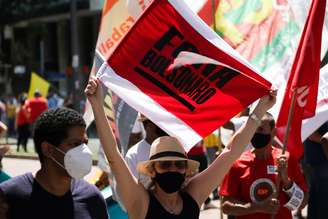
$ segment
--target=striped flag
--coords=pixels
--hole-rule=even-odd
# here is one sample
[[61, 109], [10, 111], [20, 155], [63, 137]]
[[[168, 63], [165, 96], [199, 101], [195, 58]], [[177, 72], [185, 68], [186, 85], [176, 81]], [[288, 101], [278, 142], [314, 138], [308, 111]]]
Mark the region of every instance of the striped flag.
[[169, 134], [178, 138], [185, 146], [187, 150], [199, 141], [254, 101], [269, 92], [271, 84], [258, 75], [255, 69], [215, 33], [201, 20], [197, 17], [183, 1], [173, 0], [158, 0], [152, 2], [107, 60], [107, 64], [103, 65], [97, 73], [106, 86], [115, 92], [131, 106], [144, 114]]

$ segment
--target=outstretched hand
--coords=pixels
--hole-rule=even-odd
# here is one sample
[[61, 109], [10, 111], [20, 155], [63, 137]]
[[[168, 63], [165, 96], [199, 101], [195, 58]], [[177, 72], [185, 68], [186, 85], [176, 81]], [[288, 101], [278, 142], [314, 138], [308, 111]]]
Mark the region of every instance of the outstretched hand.
[[100, 103], [103, 101], [103, 97], [100, 79], [95, 76], [90, 76], [88, 83], [84, 91], [88, 99], [92, 106], [93, 105], [99, 103]]
[[273, 107], [276, 102], [277, 90], [271, 90], [269, 94], [261, 98], [257, 106], [257, 107], [261, 109], [265, 112], [269, 110], [269, 109]]

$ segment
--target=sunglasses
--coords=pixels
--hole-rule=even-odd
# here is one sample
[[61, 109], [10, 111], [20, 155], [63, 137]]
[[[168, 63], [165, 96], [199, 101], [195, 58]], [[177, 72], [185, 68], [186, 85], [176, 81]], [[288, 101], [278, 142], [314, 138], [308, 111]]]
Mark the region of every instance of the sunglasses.
[[177, 169], [182, 170], [186, 169], [187, 167], [187, 161], [158, 161], [159, 167], [162, 169], [169, 169], [174, 165]]

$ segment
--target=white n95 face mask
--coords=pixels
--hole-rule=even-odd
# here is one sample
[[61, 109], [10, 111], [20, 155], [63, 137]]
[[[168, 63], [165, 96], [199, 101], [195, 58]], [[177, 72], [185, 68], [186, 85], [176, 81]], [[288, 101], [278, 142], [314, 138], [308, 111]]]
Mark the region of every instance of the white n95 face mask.
[[86, 175], [91, 171], [92, 163], [92, 153], [89, 148], [86, 144], [82, 144], [69, 150], [66, 153], [59, 149], [59, 148], [55, 147], [57, 151], [61, 152], [64, 156], [64, 166], [57, 161], [53, 158], [52, 159], [60, 166], [65, 169], [72, 178], [79, 179], [83, 178]]

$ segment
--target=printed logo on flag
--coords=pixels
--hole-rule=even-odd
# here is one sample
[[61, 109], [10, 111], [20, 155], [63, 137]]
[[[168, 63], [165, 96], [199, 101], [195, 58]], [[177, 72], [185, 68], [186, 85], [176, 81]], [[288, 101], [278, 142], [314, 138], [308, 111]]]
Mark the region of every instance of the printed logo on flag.
[[[152, 3], [121, 42], [109, 58], [108, 63], [114, 73], [131, 83], [167, 111], [182, 121], [203, 137], [209, 134], [255, 100], [264, 95], [269, 91], [271, 84], [258, 75], [255, 71], [238, 59], [236, 54], [231, 52], [231, 48], [222, 49], [205, 38], [195, 26], [199, 25], [200, 29], [204, 28], [211, 33], [213, 37], [218, 38], [210, 29], [198, 20], [194, 21], [186, 20], [174, 6], [187, 8], [182, 1], [171, 1], [159, 0]], [[142, 103], [133, 99], [133, 94], [124, 100], [137, 109], [142, 108]], [[221, 40], [222, 47], [229, 47]]]
[[[147, 80], [175, 99], [191, 111], [196, 109], [195, 105], [204, 104], [209, 100], [217, 93], [219, 89], [223, 89], [228, 82], [240, 74], [239, 72], [230, 68], [226, 65], [209, 59], [198, 54], [199, 50], [195, 44], [184, 40], [184, 35], [175, 28], [177, 27], [172, 26], [162, 36], [144, 56], [134, 70]], [[194, 53], [182, 52], [184, 51], [191, 51]], [[183, 61], [187, 59], [187, 63]]]

